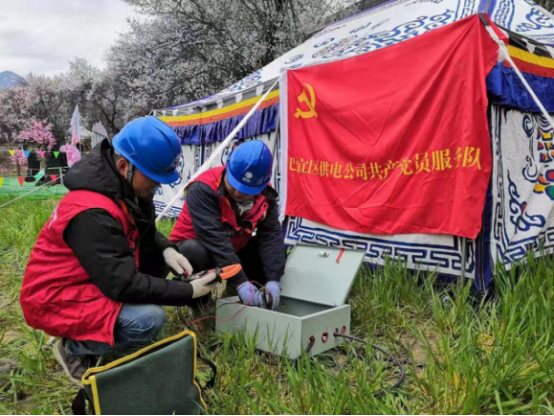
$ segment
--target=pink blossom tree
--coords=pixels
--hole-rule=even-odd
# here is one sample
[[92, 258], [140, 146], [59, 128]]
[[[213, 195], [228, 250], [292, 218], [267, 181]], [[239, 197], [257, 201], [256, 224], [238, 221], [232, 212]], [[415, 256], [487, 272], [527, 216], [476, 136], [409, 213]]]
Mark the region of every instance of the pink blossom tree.
[[27, 122], [16, 138], [16, 142], [19, 142], [21, 148], [16, 151], [10, 158], [11, 162], [16, 166], [18, 176], [21, 176], [21, 171], [27, 168], [28, 161], [24, 151], [29, 146], [41, 150], [51, 151], [56, 143], [56, 140], [52, 134], [51, 127], [47, 120], [40, 121], [33, 118], [28, 122]]
[[56, 143], [56, 140], [52, 134], [51, 127], [47, 120], [39, 121], [35, 119], [31, 119], [29, 126], [26, 130], [21, 131], [17, 139], [17, 140], [24, 148], [33, 143], [37, 144], [39, 149], [51, 151]]

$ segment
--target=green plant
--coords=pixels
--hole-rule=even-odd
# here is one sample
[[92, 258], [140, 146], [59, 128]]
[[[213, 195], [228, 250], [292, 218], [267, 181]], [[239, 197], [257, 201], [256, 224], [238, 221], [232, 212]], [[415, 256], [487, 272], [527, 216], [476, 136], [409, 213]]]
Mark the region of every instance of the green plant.
[[[410, 272], [398, 261], [388, 261], [384, 267], [362, 269], [353, 287], [348, 301], [352, 306], [352, 330], [354, 335], [382, 345], [403, 360], [407, 373], [406, 383], [400, 389], [375, 398], [371, 393], [393, 383], [398, 375], [397, 369], [380, 353], [355, 343], [311, 359], [305, 356], [296, 361], [260, 353], [244, 335], [220, 336], [211, 329], [197, 335], [202, 353], [217, 364], [219, 371], [216, 390], [208, 394], [209, 412], [219, 414], [384, 414], [429, 413], [491, 414], [506, 413], [529, 414], [552, 414], [554, 410], [554, 262], [548, 257], [530, 257], [509, 271], [499, 266], [495, 274], [495, 293], [486, 300], [474, 298], [467, 283], [440, 285], [434, 273]], [[9, 358], [18, 362], [18, 368], [9, 376], [12, 383], [0, 389], [0, 413], [70, 413], [69, 404], [76, 390], [66, 379], [46, 343], [47, 336], [26, 326], [18, 302], [21, 281], [30, 251], [42, 227], [58, 200], [28, 200], [24, 199], [0, 210], [0, 358]], [[166, 308], [169, 319], [163, 335], [170, 335], [184, 329], [173, 308]], [[174, 225], [169, 220], [158, 225], [166, 235]]]

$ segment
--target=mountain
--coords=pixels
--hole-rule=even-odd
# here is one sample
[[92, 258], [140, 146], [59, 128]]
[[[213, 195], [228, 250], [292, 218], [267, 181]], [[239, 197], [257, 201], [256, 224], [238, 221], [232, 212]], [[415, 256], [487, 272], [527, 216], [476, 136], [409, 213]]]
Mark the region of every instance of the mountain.
[[3, 71], [5, 72], [0, 72], [0, 88], [8, 88], [20, 85], [24, 78], [15, 73], [10, 71]]

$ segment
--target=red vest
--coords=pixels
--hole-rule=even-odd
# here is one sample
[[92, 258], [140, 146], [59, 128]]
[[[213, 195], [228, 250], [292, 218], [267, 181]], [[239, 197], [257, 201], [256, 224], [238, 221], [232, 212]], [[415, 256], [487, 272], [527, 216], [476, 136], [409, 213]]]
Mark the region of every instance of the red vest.
[[[256, 196], [252, 209], [242, 218], [244, 224], [241, 225], [237, 224], [235, 213], [231, 207], [229, 199], [223, 196], [219, 195], [219, 202], [223, 224], [233, 232], [231, 240], [236, 252], [245, 247], [250, 239], [259, 221], [264, 219], [267, 213], [269, 203], [263, 195], [260, 194]], [[184, 240], [196, 238], [187, 204], [186, 199], [183, 208], [178, 218], [174, 228], [170, 236], [170, 241], [177, 242]], [[203, 173], [195, 180], [190, 183], [201, 182], [206, 184], [217, 193], [219, 189], [225, 168], [225, 166], [211, 169]]]
[[103, 295], [99, 288], [92, 282], [69, 246], [64, 242], [63, 233], [70, 220], [83, 211], [96, 208], [104, 209], [122, 224], [130, 247], [133, 249], [138, 269], [138, 249], [136, 245], [138, 238], [138, 231], [131, 216], [126, 213], [126, 207], [101, 194], [89, 191], [77, 190], [70, 192], [63, 198], [42, 230], [33, 249], [25, 273], [20, 297], [20, 301], [27, 324], [34, 328], [45, 331], [49, 335], [84, 341], [90, 340], [114, 344], [113, 329], [122, 304]]

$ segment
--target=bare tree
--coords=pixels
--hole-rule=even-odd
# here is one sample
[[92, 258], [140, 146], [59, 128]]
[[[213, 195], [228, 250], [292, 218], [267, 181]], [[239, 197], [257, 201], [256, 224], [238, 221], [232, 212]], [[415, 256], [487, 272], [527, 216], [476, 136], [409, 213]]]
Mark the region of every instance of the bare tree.
[[214, 93], [239, 80], [271, 62], [285, 52], [301, 43], [312, 33], [320, 28], [344, 8], [344, 3], [336, 0], [125, 0], [138, 8], [148, 18], [131, 21], [131, 30], [122, 36], [109, 53], [109, 64], [125, 81], [129, 90], [131, 100], [146, 109], [171, 105], [191, 100]]

